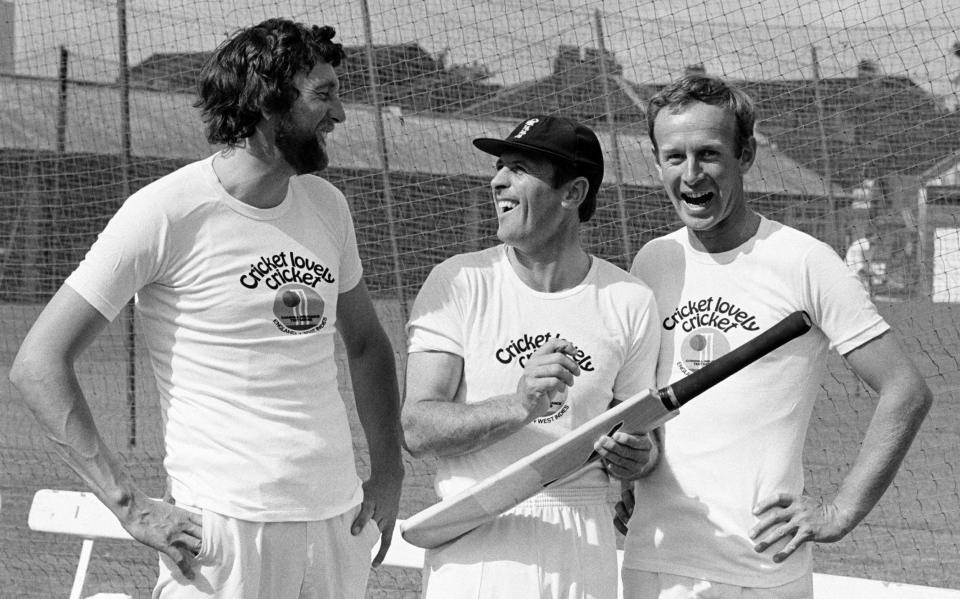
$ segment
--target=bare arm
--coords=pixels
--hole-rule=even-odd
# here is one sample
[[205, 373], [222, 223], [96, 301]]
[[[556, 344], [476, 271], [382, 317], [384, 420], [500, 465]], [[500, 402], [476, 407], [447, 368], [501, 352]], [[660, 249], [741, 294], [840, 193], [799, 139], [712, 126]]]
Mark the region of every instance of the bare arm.
[[389, 547], [398, 512], [403, 472], [399, 423], [399, 396], [393, 351], [388, 338], [380, 323], [365, 285], [362, 281], [355, 288], [339, 295], [337, 314], [338, 330], [345, 344], [358, 416], [368, 444], [371, 462], [370, 479], [364, 483], [364, 496], [362, 508], [351, 528], [353, 534], [359, 534], [368, 520], [374, 520], [382, 534], [380, 550], [374, 561], [374, 565], [381, 563]]
[[833, 501], [824, 504], [807, 497], [783, 494], [760, 501], [753, 512], [761, 518], [750, 537], [760, 539], [755, 548], [760, 553], [780, 538], [791, 537], [787, 545], [773, 556], [774, 561], [782, 561], [805, 541], [832, 542], [843, 537], [863, 519], [879, 500], [893, 479], [932, 402], [932, 394], [915, 367], [891, 333], [886, 333], [845, 355], [855, 373], [879, 394], [879, 401], [866, 433], [859, 453]]
[[512, 434], [548, 410], [552, 396], [569, 386], [580, 372], [579, 365], [569, 357], [577, 351], [569, 341], [551, 339], [528, 360], [515, 392], [496, 396], [468, 404], [455, 400], [461, 392], [463, 361], [461, 357], [443, 352], [416, 352], [408, 354], [405, 398], [402, 417], [406, 446], [413, 455], [432, 454], [442, 456], [460, 455], [488, 446]]
[[869, 425], [859, 454], [843, 483], [834, 502], [839, 508], [844, 519], [843, 534], [849, 532], [869, 513], [893, 480], [932, 403], [932, 393], [911, 361], [892, 334], [888, 333], [847, 354], [846, 358], [857, 375], [879, 393], [878, 405]]
[[174, 506], [150, 499], [138, 488], [103, 441], [97, 429], [75, 372], [75, 360], [108, 324], [106, 319], [70, 287], [63, 286], [53, 297], [25, 338], [11, 368], [10, 379], [20, 392], [26, 404], [54, 444], [57, 452], [111, 511], [134, 538], [170, 557], [188, 577], [193, 577], [189, 558], [199, 549], [201, 534], [199, 517]]

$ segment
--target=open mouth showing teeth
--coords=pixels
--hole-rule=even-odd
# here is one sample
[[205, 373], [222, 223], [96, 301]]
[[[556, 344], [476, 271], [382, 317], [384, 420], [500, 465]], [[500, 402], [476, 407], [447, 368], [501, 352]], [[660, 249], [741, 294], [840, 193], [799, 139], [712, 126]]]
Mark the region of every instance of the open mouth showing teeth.
[[695, 205], [702, 205], [707, 203], [714, 198], [713, 192], [704, 192], [702, 193], [681, 193], [681, 198], [687, 203]]
[[503, 214], [510, 211], [518, 205], [514, 202], [506, 201], [498, 201], [497, 204], [498, 207]]

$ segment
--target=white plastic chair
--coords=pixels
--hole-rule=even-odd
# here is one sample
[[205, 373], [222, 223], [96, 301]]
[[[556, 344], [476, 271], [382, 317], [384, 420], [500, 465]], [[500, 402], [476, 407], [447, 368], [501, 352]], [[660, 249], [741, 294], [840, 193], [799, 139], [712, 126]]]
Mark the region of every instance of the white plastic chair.
[[94, 494], [83, 492], [43, 489], [35, 493], [28, 516], [28, 525], [31, 530], [79, 536], [83, 539], [78, 563], [70, 594], [70, 599], [80, 599], [85, 581], [95, 539], [109, 539], [132, 540], [112, 512], [98, 500]]

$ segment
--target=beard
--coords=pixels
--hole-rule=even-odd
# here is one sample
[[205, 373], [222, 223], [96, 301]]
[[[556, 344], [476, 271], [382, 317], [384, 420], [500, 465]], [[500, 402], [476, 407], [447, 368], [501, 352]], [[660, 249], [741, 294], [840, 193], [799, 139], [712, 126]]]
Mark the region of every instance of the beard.
[[329, 156], [314, 133], [296, 129], [288, 114], [282, 117], [276, 130], [275, 141], [277, 147], [283, 157], [299, 176], [324, 170], [329, 164]]

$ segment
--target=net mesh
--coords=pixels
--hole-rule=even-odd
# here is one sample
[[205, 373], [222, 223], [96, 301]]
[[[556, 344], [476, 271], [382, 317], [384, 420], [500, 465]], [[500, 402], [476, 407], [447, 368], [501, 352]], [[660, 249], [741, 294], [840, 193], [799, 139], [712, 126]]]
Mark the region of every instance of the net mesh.
[[[866, 521], [840, 543], [819, 546], [814, 555], [819, 572], [960, 589], [960, 501], [957, 399], [960, 391], [960, 94], [960, 4], [926, 0], [742, 1], [673, 3], [610, 1], [386, 0], [370, 3], [367, 23], [362, 0], [321, 2], [204, 1], [0, 0], [0, 366], [5, 372], [31, 323], [125, 197], [154, 179], [215, 151], [204, 142], [192, 103], [194, 82], [205, 55], [232, 31], [275, 15], [336, 27], [349, 55], [339, 72], [348, 118], [331, 137], [332, 164], [324, 176], [344, 191], [353, 210], [366, 276], [402, 371], [405, 311], [432, 266], [452, 254], [495, 244], [493, 208], [487, 188], [493, 164], [468, 143], [475, 136], [503, 137], [519, 119], [535, 113], [561, 113], [587, 122], [599, 131], [609, 164], [596, 215], [583, 232], [589, 251], [625, 268], [641, 244], [679, 226], [661, 190], [645, 133], [644, 102], [669, 80], [691, 70], [719, 75], [742, 86], [758, 103], [759, 158], [747, 179], [748, 197], [757, 211], [826, 240], [842, 257], [869, 230], [875, 231], [865, 283], [936, 394], [935, 405], [893, 485]], [[4, 376], [0, 381], [0, 536], [0, 596], [42, 597], [67, 595], [80, 541], [27, 530], [26, 515], [37, 488], [84, 488], [62, 463]], [[123, 313], [82, 357], [77, 369], [102, 433], [147, 493], [162, 494], [162, 431], [151, 373], [130, 312]], [[853, 461], [877, 399], [834, 355], [811, 422], [805, 454], [808, 493], [831, 497]], [[130, 543], [97, 542], [86, 590], [148, 595], [156, 573], [156, 554]], [[433, 503], [432, 462], [408, 457], [401, 518]], [[418, 596], [419, 574], [384, 567], [373, 574], [367, 595], [374, 597]], [[367, 469], [362, 434], [353, 417], [360, 471]], [[349, 380], [341, 376], [343, 395], [352, 406]]]

